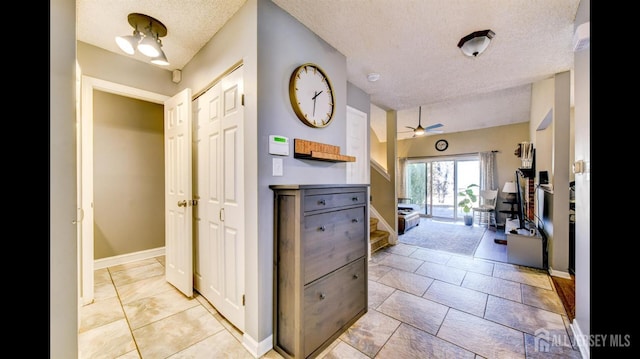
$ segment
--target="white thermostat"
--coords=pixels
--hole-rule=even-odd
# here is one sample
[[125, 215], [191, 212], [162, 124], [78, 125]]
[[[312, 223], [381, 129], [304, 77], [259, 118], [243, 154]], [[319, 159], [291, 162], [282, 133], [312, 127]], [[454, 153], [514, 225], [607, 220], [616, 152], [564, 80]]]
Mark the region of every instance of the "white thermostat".
[[269, 153], [275, 155], [289, 156], [289, 140], [287, 137], [276, 135], [269, 135]]

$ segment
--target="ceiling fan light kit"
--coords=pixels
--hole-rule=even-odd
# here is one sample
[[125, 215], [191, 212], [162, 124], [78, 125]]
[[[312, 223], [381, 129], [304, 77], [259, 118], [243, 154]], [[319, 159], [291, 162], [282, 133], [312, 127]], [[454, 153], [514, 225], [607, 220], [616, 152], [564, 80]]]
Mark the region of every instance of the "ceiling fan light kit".
[[472, 33], [461, 38], [457, 45], [466, 56], [472, 57], [476, 57], [481, 54], [486, 50], [495, 34], [492, 30], [488, 29], [489, 30], [476, 31]]
[[136, 50], [140, 52], [146, 56], [151, 58], [152, 63], [163, 66], [169, 65], [167, 58], [162, 49], [162, 43], [160, 37], [167, 36], [167, 30], [166, 26], [156, 19], [147, 15], [136, 13], [132, 13], [128, 15], [128, 22], [134, 28], [133, 35], [125, 36], [117, 36], [115, 40], [120, 49], [129, 55], [134, 55]]
[[414, 128], [415, 127], [406, 126], [404, 126], [413, 130], [413, 137], [425, 135], [428, 132], [436, 133], [440, 133], [443, 131], [437, 130], [434, 129], [444, 126], [440, 123], [434, 124], [435, 125], [428, 126], [425, 128], [421, 126], [421, 105], [419, 108], [419, 122], [418, 126]]

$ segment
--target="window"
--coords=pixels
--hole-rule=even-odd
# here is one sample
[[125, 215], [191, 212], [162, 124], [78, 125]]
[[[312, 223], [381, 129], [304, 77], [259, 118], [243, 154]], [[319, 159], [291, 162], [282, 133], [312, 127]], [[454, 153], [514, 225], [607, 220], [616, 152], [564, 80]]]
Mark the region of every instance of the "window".
[[413, 159], [407, 160], [405, 171], [407, 197], [411, 198], [411, 203], [420, 205], [420, 211], [424, 216], [444, 219], [459, 220], [463, 219], [463, 211], [457, 206], [458, 200], [458, 192], [473, 183], [480, 184], [480, 163], [477, 155], [465, 155], [467, 156], [426, 159]]

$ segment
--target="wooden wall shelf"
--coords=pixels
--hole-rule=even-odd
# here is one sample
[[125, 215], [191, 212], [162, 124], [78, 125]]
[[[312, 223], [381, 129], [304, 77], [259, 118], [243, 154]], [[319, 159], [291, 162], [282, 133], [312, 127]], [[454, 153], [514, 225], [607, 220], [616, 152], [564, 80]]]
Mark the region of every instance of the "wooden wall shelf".
[[341, 155], [340, 152], [340, 147], [332, 145], [300, 139], [294, 139], [294, 158], [305, 159], [329, 162], [355, 162], [356, 160], [355, 156]]

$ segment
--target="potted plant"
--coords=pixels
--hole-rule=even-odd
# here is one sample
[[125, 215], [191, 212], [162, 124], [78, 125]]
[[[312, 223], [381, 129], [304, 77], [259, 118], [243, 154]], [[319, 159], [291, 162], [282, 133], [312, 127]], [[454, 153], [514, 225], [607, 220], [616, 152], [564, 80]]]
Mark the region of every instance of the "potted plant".
[[474, 187], [480, 187], [476, 184], [470, 184], [463, 190], [458, 193], [459, 197], [462, 198], [458, 203], [458, 206], [461, 207], [464, 214], [464, 221], [465, 225], [470, 226], [473, 224], [473, 217], [471, 211], [478, 199], [478, 197], [474, 191]]

